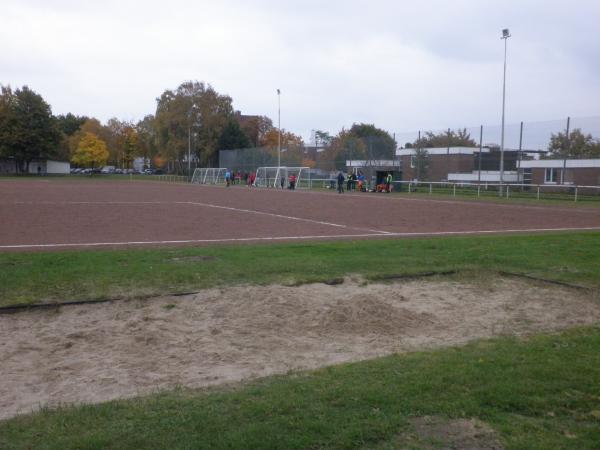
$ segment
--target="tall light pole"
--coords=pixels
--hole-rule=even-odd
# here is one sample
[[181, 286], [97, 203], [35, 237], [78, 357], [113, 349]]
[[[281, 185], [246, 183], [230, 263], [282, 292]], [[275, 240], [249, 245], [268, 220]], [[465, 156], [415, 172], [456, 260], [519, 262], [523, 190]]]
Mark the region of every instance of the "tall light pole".
[[500, 187], [499, 192], [502, 196], [502, 186], [504, 179], [504, 148], [505, 126], [505, 103], [506, 81], [506, 75], [507, 45], [507, 41], [509, 37], [511, 37], [509, 29], [503, 29], [501, 39], [503, 39], [505, 44], [504, 61], [503, 91], [502, 108], [502, 114], [501, 137], [501, 144], [500, 151], [501, 149], [500, 162]]
[[278, 168], [282, 167], [281, 166], [281, 127], [280, 100], [280, 96], [281, 92], [280, 89], [277, 89], [278, 99]]
[[191, 108], [188, 113], [188, 175], [187, 173], [188, 179], [191, 175], [191, 118], [192, 108]]

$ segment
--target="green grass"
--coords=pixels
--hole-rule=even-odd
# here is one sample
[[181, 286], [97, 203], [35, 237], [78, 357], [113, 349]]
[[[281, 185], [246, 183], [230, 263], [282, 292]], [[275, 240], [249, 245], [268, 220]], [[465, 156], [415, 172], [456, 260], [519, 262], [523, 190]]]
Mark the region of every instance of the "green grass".
[[598, 190], [598, 195], [578, 195], [578, 200], [574, 202], [574, 195], [572, 194], [546, 192], [542, 191], [538, 200], [535, 190], [528, 192], [515, 190], [511, 190], [508, 199], [504, 194], [501, 198], [496, 190], [481, 191], [478, 198], [476, 188], [457, 188], [455, 193], [452, 188], [433, 188], [430, 194], [428, 186], [421, 186], [415, 191], [407, 192], [407, 187], [403, 186], [401, 191], [392, 192], [395, 195], [399, 195], [411, 197], [442, 199], [449, 200], [453, 199], [475, 201], [484, 201], [496, 203], [533, 205], [546, 205], [576, 207], [600, 207], [600, 190]]
[[293, 244], [196, 247], [161, 249], [143, 249], [16, 253], [0, 253], [0, 306], [59, 301], [88, 300], [184, 292], [222, 285], [284, 283], [288, 284], [322, 281], [352, 273], [374, 278], [394, 274], [412, 274], [434, 270], [439, 271], [455, 270], [480, 276], [505, 270], [600, 288], [600, 232], [494, 236], [330, 242]]
[[244, 385], [221, 390], [195, 391], [182, 389], [147, 397], [43, 412], [0, 422], [0, 449], [40, 448], [47, 449], [164, 449], [221, 448], [225, 449], [366, 448], [408, 448], [407, 436], [411, 435], [410, 419], [426, 415], [447, 418], [477, 418], [492, 426], [507, 449], [598, 449], [600, 435], [600, 328], [582, 328], [555, 335], [536, 336], [525, 339], [505, 338], [477, 342], [459, 348], [392, 356], [371, 361], [330, 367], [307, 373], [268, 378]]
[[[597, 449], [600, 438], [600, 327], [587, 327], [552, 335], [479, 341], [463, 347], [401, 355], [264, 379], [249, 383], [206, 390], [181, 389], [135, 399], [49, 410], [0, 422], [0, 449], [204, 448], [418, 448], [410, 422], [414, 417], [478, 418], [494, 428], [507, 449], [537, 449], [558, 448]], [[14, 253], [0, 253], [0, 302], [3, 306], [53, 300], [65, 301], [189, 291], [214, 286], [247, 283], [296, 283], [331, 279], [353, 273], [376, 279], [383, 276], [458, 269], [469, 276], [486, 277], [503, 270], [583, 285], [600, 290], [600, 232], [525, 235], [263, 245], [198, 247], [194, 248]]]

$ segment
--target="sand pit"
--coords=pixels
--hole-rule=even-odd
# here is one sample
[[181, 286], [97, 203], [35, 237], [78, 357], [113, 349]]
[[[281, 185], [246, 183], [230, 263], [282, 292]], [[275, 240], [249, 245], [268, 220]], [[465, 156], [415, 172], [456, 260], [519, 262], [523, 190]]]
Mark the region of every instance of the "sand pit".
[[513, 279], [497, 279], [478, 283], [451, 281], [408, 281], [385, 284], [348, 280], [340, 285], [313, 284], [296, 287], [274, 286], [252, 286], [207, 290], [195, 295], [64, 307], [54, 310], [38, 310], [0, 316], [0, 419], [61, 403], [97, 402], [149, 393], [178, 386], [200, 387], [379, 356], [392, 353], [460, 344], [476, 338], [558, 330], [573, 326], [600, 322], [600, 303], [587, 292]]

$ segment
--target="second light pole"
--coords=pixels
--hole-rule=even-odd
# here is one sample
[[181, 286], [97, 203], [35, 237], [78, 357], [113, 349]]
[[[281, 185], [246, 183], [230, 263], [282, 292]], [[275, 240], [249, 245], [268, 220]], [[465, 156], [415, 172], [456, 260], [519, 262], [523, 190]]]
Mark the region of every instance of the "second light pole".
[[507, 41], [509, 37], [511, 37], [509, 29], [503, 29], [501, 39], [505, 40], [504, 64], [503, 87], [502, 112], [501, 139], [501, 145], [500, 149], [501, 153], [500, 158], [500, 187], [499, 192], [502, 196], [504, 177], [504, 151], [505, 129], [505, 103], [506, 81]]
[[277, 89], [278, 99], [278, 170], [281, 166], [281, 118], [280, 109], [281, 111], [280, 104], [280, 96], [281, 92], [280, 89]]

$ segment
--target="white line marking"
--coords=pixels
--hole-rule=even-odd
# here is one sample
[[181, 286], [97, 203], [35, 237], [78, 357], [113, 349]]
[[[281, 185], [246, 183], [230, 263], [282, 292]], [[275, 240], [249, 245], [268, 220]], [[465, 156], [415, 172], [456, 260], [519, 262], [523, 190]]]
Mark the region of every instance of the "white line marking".
[[371, 233], [365, 234], [333, 235], [293, 236], [269, 237], [233, 238], [211, 239], [170, 240], [150, 241], [99, 242], [89, 243], [24, 244], [12, 245], [0, 245], [0, 249], [47, 248], [70, 247], [126, 246], [141, 245], [177, 244], [200, 243], [218, 243], [237, 242], [270, 241], [302, 240], [319, 239], [362, 238], [403, 237], [416, 237], [491, 234], [518, 233], [552, 232], [571, 231], [600, 231], [600, 227], [584, 227], [580, 228], [548, 228], [526, 229], [484, 230], [462, 231], [418, 232], [398, 232], [385, 234], [379, 234]]
[[344, 238], [355, 238], [385, 236], [381, 234], [357, 234], [353, 235], [326, 235], [304, 236], [263, 237], [239, 238], [207, 239], [177, 240], [151, 241], [136, 241], [114, 242], [78, 243], [52, 244], [32, 244], [10, 245], [1, 245], [0, 249], [23, 248], [41, 248], [64, 247], [80, 247], [103, 246], [123, 246], [134, 245], [165, 244], [209, 243], [243, 242], [254, 241], [300, 240], [305, 239], [321, 239]]
[[99, 205], [118, 205], [141, 204], [168, 204], [191, 205], [220, 209], [253, 214], [263, 215], [290, 220], [300, 221], [322, 225], [361, 231], [365, 231], [371, 233], [379, 233], [383, 235], [391, 234], [387, 231], [385, 231], [365, 228], [333, 223], [311, 219], [253, 210], [225, 206], [199, 202], [185, 201], [164, 202], [162, 201], [102, 201], [98, 202], [86, 201], [61, 201], [57, 202], [45, 201], [28, 202], [24, 201], [18, 201], [11, 204], [25, 204], [29, 205], [38, 204], [57, 204], [64, 205], [71, 204], [78, 205], [82, 204]]
[[390, 234], [389, 232], [362, 228], [322, 221], [317, 220], [284, 215], [259, 211], [225, 206], [196, 202], [174, 202], [180, 204], [188, 204], [214, 208], [255, 214], [264, 215], [291, 220], [300, 221], [341, 228], [365, 231], [372, 233]]
[[[420, 194], [412, 194], [405, 192], [386, 195], [382, 193], [356, 193], [347, 191], [340, 195], [333, 192], [321, 192], [302, 188], [293, 192], [298, 194], [309, 195], [329, 196], [341, 198], [353, 197], [353, 198], [402, 201], [415, 202], [424, 202], [433, 203], [483, 206], [492, 205], [504, 208], [533, 209], [569, 212], [573, 212], [598, 213], [598, 209], [591, 207], [586, 207], [578, 205], [568, 208], [566, 208], [561, 205], [552, 205], [548, 204], [544, 205], [517, 203], [510, 204], [506, 202], [497, 202], [492, 199], [487, 199], [484, 197], [472, 197], [472, 199], [457, 200], [453, 198], [435, 198], [419, 197]], [[205, 189], [221, 189], [225, 186], [203, 185], [193, 185]], [[261, 192], [275, 192], [275, 190], [262, 188], [256, 188], [255, 191]], [[417, 197], [410, 198], [405, 195], [417, 195]], [[283, 192], [278, 190], [276, 192]]]

